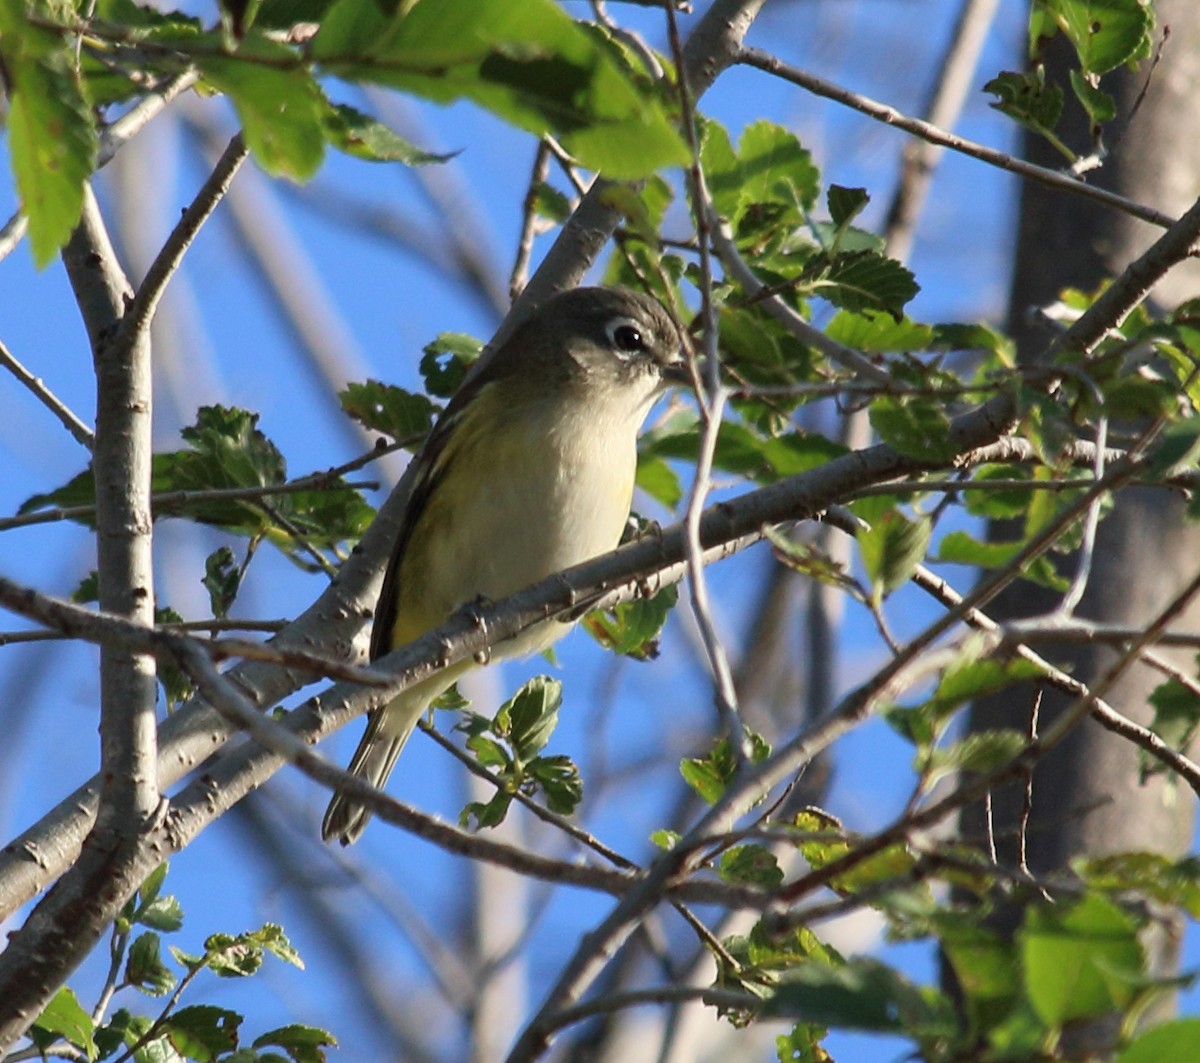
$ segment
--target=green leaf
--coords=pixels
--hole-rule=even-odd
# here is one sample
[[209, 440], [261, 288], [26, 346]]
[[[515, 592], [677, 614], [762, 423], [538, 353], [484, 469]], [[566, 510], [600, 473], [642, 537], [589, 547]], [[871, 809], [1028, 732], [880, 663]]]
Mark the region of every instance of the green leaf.
[[806, 277], [804, 286], [840, 309], [856, 312], [872, 310], [888, 312], [898, 322], [903, 319], [903, 307], [921, 290], [912, 272], [898, 262], [875, 250], [849, 250], [827, 257]]
[[1046, 84], [1043, 68], [1039, 66], [1026, 73], [1003, 72], [983, 85], [983, 90], [998, 97], [991, 106], [1019, 122], [1023, 126], [1043, 135], [1052, 137], [1061, 117], [1063, 106], [1063, 89], [1057, 84]]
[[160, 939], [157, 933], [148, 931], [136, 937], [130, 946], [126, 962], [124, 976], [125, 981], [152, 996], [163, 996], [172, 989], [176, 981], [175, 977], [162, 961], [160, 950]]
[[81, 216], [85, 182], [96, 166], [97, 140], [92, 114], [74, 69], [74, 45], [55, 32], [30, 25], [25, 13], [25, 5], [14, 0], [0, 2], [0, 33], [5, 85], [8, 91], [8, 147], [21, 206], [28, 219], [30, 247], [38, 269], [47, 265], [69, 238]]
[[[939, 563], [954, 563], [989, 568], [999, 568], [1009, 563], [1027, 544], [1020, 541], [982, 543], [964, 531], [950, 532], [940, 541], [935, 561]], [[1058, 575], [1048, 558], [1041, 557], [1024, 567], [1022, 574], [1025, 579], [1060, 592], [1066, 590], [1070, 581]]]
[[[785, 389], [798, 382], [806, 382], [814, 377], [811, 352], [784, 330], [780, 323], [769, 317], [758, 306], [734, 307], [721, 305], [718, 319], [720, 348], [723, 366], [745, 382], [767, 388]], [[765, 409], [785, 412], [794, 404], [793, 399], [774, 394]], [[781, 417], [772, 430], [779, 432], [791, 427], [786, 417]], [[749, 401], [739, 398], [737, 408], [745, 412]]]
[[994, 694], [1017, 682], [1036, 678], [1044, 674], [1042, 669], [1032, 662], [1020, 658], [1001, 660], [991, 657], [979, 658], [979, 642], [972, 642], [964, 651], [963, 655], [952, 663], [943, 673], [931, 702], [938, 715], [943, 717], [967, 702]]
[[[760, 999], [768, 999], [787, 971], [799, 964], [814, 962], [833, 965], [843, 962], [840, 956], [805, 926], [785, 935], [767, 928], [761, 919], [747, 935], [730, 935], [722, 941], [724, 951], [715, 955], [718, 967], [717, 976], [714, 984], [717, 988], [740, 989]], [[735, 1024], [745, 1025], [745, 1016], [723, 1011]]]
[[950, 437], [950, 420], [940, 404], [933, 400], [885, 396], [873, 400], [869, 409], [869, 418], [871, 425], [881, 439], [903, 454], [934, 463], [946, 462], [954, 458], [961, 448]]
[[527, 776], [532, 779], [545, 795], [548, 807], [557, 814], [572, 816], [583, 797], [583, 782], [578, 767], [565, 754], [534, 758], [526, 767]]
[[863, 352], [888, 353], [922, 350], [930, 346], [934, 330], [928, 325], [917, 323], [908, 318], [896, 319], [893, 315], [877, 310], [865, 309], [857, 313], [846, 310], [839, 311], [824, 329], [828, 337], [844, 345]]
[[[793, 432], [777, 437], [768, 437], [743, 424], [724, 420], [719, 427], [713, 461], [716, 468], [767, 483], [816, 467], [844, 453], [846, 448], [814, 434]], [[692, 415], [680, 415], [662, 426], [645, 434], [641, 443], [643, 455], [695, 462], [699, 448], [699, 425]]]
[[1200, 1051], [1200, 1018], [1192, 1017], [1167, 1021], [1140, 1034], [1116, 1056], [1116, 1063], [1193, 1063]]
[[948, 914], [938, 920], [938, 943], [953, 969], [959, 989], [977, 1026], [988, 1027], [1011, 1011], [1018, 1001], [1021, 990], [1020, 968], [1014, 944], [995, 932]]
[[153, 903], [159, 896], [169, 870], [169, 862], [165, 861], [157, 866], [146, 878], [138, 889], [137, 900], [142, 905], [148, 905]]
[[400, 162], [410, 166], [443, 163], [453, 158], [457, 153], [436, 154], [420, 149], [376, 119], [348, 105], [327, 103], [323, 118], [324, 133], [329, 143], [339, 150], [356, 158], [372, 162]]
[[1134, 983], [1141, 978], [1144, 962], [1136, 924], [1126, 912], [1105, 898], [1089, 895], [1069, 906], [1029, 906], [1017, 937], [1022, 961], [1026, 995], [1040, 1019], [1049, 1026], [1060, 1026], [1069, 1021], [1102, 1015], [1126, 1007], [1135, 995]]
[[[819, 870], [849, 855], [854, 850], [854, 839], [850, 838], [837, 818], [814, 807], [795, 813], [790, 825], [801, 834], [796, 843], [797, 849], [814, 870]], [[832, 878], [829, 884], [837, 893], [850, 896], [863, 891], [874, 891], [886, 884], [906, 885], [905, 880], [915, 865], [915, 858], [905, 845], [898, 843], [864, 857], [850, 868]]]
[[271, 923], [266, 923], [259, 929], [243, 935], [246, 939], [262, 948], [284, 962], [302, 971], [305, 966], [300, 956], [291, 943], [281, 926]]
[[1137, 375], [1130, 375], [1118, 378], [1104, 387], [1104, 404], [1106, 413], [1111, 417], [1120, 420], [1151, 419], [1170, 416], [1178, 407], [1179, 397], [1177, 386], [1165, 380]]
[[789, 129], [765, 120], [759, 120], [744, 128], [738, 144], [737, 155], [740, 179], [738, 195], [743, 211], [752, 206], [775, 201], [806, 211], [814, 207], [819, 187], [819, 172], [813, 163], [811, 155]]
[[227, 546], [222, 546], [207, 557], [205, 564], [205, 574], [201, 582], [209, 594], [212, 613], [215, 618], [222, 618], [226, 616], [237, 595], [241, 580], [241, 573], [231, 549]]
[[503, 822], [513, 799], [512, 793], [499, 789], [488, 802], [472, 802], [465, 806], [459, 817], [459, 826], [464, 829], [477, 830], [488, 828], [493, 828]]
[[840, 231], [862, 212], [869, 202], [869, 197], [865, 188], [848, 188], [836, 185], [830, 185], [827, 192], [827, 203], [832, 222]]
[[184, 967], [190, 972], [203, 967], [206, 961], [204, 955], [199, 955], [191, 954], [175, 946], [169, 946], [169, 950], [177, 963]]
[[[711, 804], [719, 799], [734, 775], [737, 764], [728, 739], [722, 738], [717, 741], [708, 755], [702, 758], [686, 758], [680, 762], [680, 770], [685, 780], [702, 799]], [[770, 746], [761, 735], [747, 729], [745, 733], [751, 747], [750, 762], [756, 764], [762, 762], [770, 753]]]
[[441, 398], [450, 398], [461, 384], [470, 366], [479, 358], [483, 348], [481, 342], [473, 337], [459, 333], [441, 333], [429, 344], [423, 348], [423, 356], [419, 364], [419, 370], [425, 382], [426, 389], [430, 395]]
[[[164, 1034], [159, 1034], [143, 1044], [133, 1052], [134, 1063], [184, 1063], [184, 1058], [171, 1044]], [[146, 1016], [132, 1015], [122, 1008], [114, 1016], [111, 1026], [120, 1031], [121, 1039], [126, 1046], [131, 1048], [143, 1040], [153, 1024], [153, 1020]]]
[[209, 1005], [192, 1005], [172, 1013], [162, 1031], [174, 1048], [187, 1059], [203, 1063], [211, 1063], [224, 1053], [235, 1050], [239, 1044], [238, 1031], [242, 1021], [242, 1016], [231, 1010]]
[[[467, 748], [474, 752], [479, 763], [488, 768], [508, 769], [512, 762], [504, 748], [500, 743], [482, 734], [473, 734], [466, 742]], [[491, 721], [481, 718], [489, 727]]]
[[[195, 687], [190, 677], [178, 664], [172, 656], [160, 655], [156, 662], [156, 677], [163, 690], [168, 712], [174, 711], [176, 707], [195, 693]], [[154, 611], [154, 623], [160, 626], [181, 624], [183, 619], [174, 609], [157, 607]]]
[[331, 1033], [323, 1029], [299, 1024], [294, 1024], [272, 1030], [255, 1039], [252, 1046], [256, 1049], [271, 1046], [283, 1048], [289, 1058], [297, 1063], [325, 1063], [326, 1058], [325, 1047], [337, 1047], [337, 1041]]
[[832, 1063], [832, 1058], [820, 1043], [828, 1035], [828, 1029], [820, 1024], [806, 1023], [796, 1023], [788, 1033], [777, 1035], [775, 1043], [778, 1063]]
[[329, 11], [311, 45], [312, 54], [326, 71], [347, 79], [383, 83], [442, 103], [469, 98], [510, 122], [535, 133], [557, 132], [564, 146], [585, 165], [620, 180], [644, 177], [663, 166], [684, 164], [690, 155], [653, 94], [635, 84], [618, 60], [618, 51], [605, 39], [578, 26], [551, 0], [461, 0], [453, 5], [424, 0], [385, 8], [358, 0], [339, 0]]
[[1146, 57], [1150, 54], [1154, 15], [1152, 8], [1143, 0], [1036, 0], [1036, 6], [1045, 16], [1038, 24], [1045, 28], [1046, 19], [1052, 20], [1071, 42], [1079, 58], [1082, 73], [1096, 75], [1104, 74], [1123, 64]]
[[[248, 488], [285, 483], [287, 465], [277, 447], [257, 428], [258, 416], [242, 409], [213, 406], [199, 409], [196, 424], [180, 431], [189, 449], [153, 455], [151, 489], [157, 494], [185, 492], [195, 496], [182, 501], [169, 500], [156, 505], [155, 516], [178, 515], [255, 539], [266, 538], [294, 561], [310, 565], [304, 545], [296, 541], [297, 533], [312, 546], [334, 545], [359, 538], [373, 517], [373, 511], [357, 492], [347, 489], [339, 478], [330, 479], [324, 487], [271, 496], [268, 505], [256, 500], [210, 499], [197, 493], [212, 489]], [[22, 513], [49, 506], [95, 505], [94, 474], [88, 469], [54, 492], [30, 497], [21, 508]], [[80, 522], [94, 527], [94, 516], [82, 516]]]
[[727, 882], [761, 887], [765, 889], [774, 889], [783, 882], [784, 875], [774, 854], [768, 849], [759, 845], [743, 845], [731, 848], [722, 855], [718, 869], [721, 878]]
[[774, 558], [792, 570], [808, 578], [825, 584], [854, 592], [860, 588], [841, 562], [837, 561], [813, 544], [802, 540], [793, 540], [776, 528], [765, 528], [764, 533], [772, 548]]
[[956, 1029], [953, 1006], [945, 996], [930, 988], [915, 986], [882, 962], [868, 958], [857, 958], [840, 965], [812, 962], [802, 963], [785, 973], [777, 990], [762, 1008], [761, 1017], [799, 1019], [831, 1027], [878, 1032], [904, 1032], [907, 1036], [935, 1031], [949, 1034]]
[[1200, 858], [1193, 856], [1172, 860], [1158, 853], [1144, 852], [1127, 852], [1092, 858], [1076, 858], [1071, 865], [1073, 871], [1092, 887], [1117, 897], [1126, 897], [1131, 893], [1144, 895], [1163, 905], [1183, 909], [1194, 919], [1200, 918]]
[[[1148, 697], [1155, 710], [1151, 730], [1168, 745], [1177, 749], [1187, 749], [1200, 726], [1200, 698], [1188, 687], [1173, 678], [1157, 686]], [[1159, 761], [1148, 757], [1146, 770], [1150, 773], [1165, 770]]]
[[373, 380], [362, 383], [351, 383], [337, 395], [344, 412], [369, 429], [387, 434], [397, 441], [423, 437], [432, 427], [438, 408], [425, 396]]
[[678, 589], [671, 584], [649, 598], [641, 597], [608, 610], [591, 612], [584, 618], [584, 626], [600, 644], [616, 653], [642, 660], [650, 660], [658, 657], [658, 638], [671, 611], [678, 601]]
[[966, 510], [972, 515], [997, 519], [1021, 517], [1030, 508], [1032, 491], [1015, 488], [993, 489], [986, 486], [992, 480], [1025, 480], [1033, 482], [1027, 470], [1015, 465], [983, 465], [974, 470], [969, 483], [985, 485], [982, 489], [976, 490], [964, 489], [962, 496]]
[[761, 232], [764, 220], [784, 231], [801, 223], [805, 214], [815, 205], [819, 186], [819, 173], [809, 153], [792, 133], [785, 128], [766, 121], [757, 122], [745, 128], [735, 153], [725, 129], [713, 121], [703, 123], [700, 159], [717, 213], [727, 218], [742, 238]]
[[[307, 70], [296, 64], [294, 53], [290, 49], [258, 36], [241, 41], [239, 52], [244, 58], [207, 55], [196, 56], [196, 61], [206, 81], [230, 97], [241, 121], [246, 143], [259, 165], [270, 174], [304, 181], [312, 177], [322, 163], [325, 141], [325, 121], [329, 106], [320, 89]], [[263, 65], [269, 62], [281, 64], [277, 66]]]
[[658, 848], [664, 851], [670, 851], [677, 845], [681, 837], [680, 833], [666, 828], [655, 830], [650, 836], [651, 842]]
[[1069, 74], [1070, 82], [1073, 92], [1084, 108], [1094, 128], [1112, 120], [1117, 116], [1116, 102], [1112, 95], [1101, 90], [1079, 71], [1071, 70]]
[[683, 489], [678, 476], [664, 459], [643, 455], [638, 460], [636, 486], [662, 505], [673, 510], [683, 498]]
[[220, 977], [244, 977], [252, 975], [260, 969], [263, 961], [263, 950], [248, 940], [245, 934], [235, 936], [224, 933], [215, 933], [205, 940], [204, 963]]
[[[62, 1038], [87, 1054], [88, 1059], [96, 1059], [97, 1051], [93, 1037], [95, 1029], [91, 1015], [82, 1007], [71, 988], [64, 986], [59, 988], [33, 1024], [31, 1034], [40, 1033], [45, 1035], [45, 1048], [54, 1040]], [[44, 1040], [40, 1037], [36, 1037], [39, 1044]]]
[[563, 224], [571, 214], [571, 204], [568, 197], [543, 180], [535, 183], [531, 191], [532, 195], [532, 209], [537, 216], [547, 219], [557, 224]]
[[932, 531], [931, 522], [926, 518], [911, 519], [894, 510], [885, 514], [868, 528], [856, 533], [866, 574], [870, 580], [875, 601], [879, 602], [893, 591], [907, 582], [924, 557]]
[[1193, 416], [1167, 426], [1149, 456], [1149, 475], [1156, 478], [1169, 476], [1186, 469], [1194, 469], [1200, 460], [1200, 417]]
[[495, 729], [497, 734], [507, 739], [519, 760], [529, 762], [544, 748], [557, 725], [562, 699], [562, 685], [560, 681], [543, 675], [530, 680], [500, 708], [495, 717]]
[[980, 774], [986, 774], [1008, 764], [1024, 750], [1028, 743], [1027, 735], [1013, 729], [999, 729], [970, 734], [961, 741], [948, 746], [934, 749], [928, 759], [928, 776], [930, 784], [948, 775], [961, 772]]
[[156, 899], [142, 907], [136, 912], [135, 921], [140, 924], [164, 932], [172, 932], [181, 928], [183, 923], [183, 912], [181, 904], [174, 895], [167, 895]]
[[85, 604], [98, 601], [98, 570], [92, 570], [78, 585], [71, 595], [71, 601], [81, 604]]

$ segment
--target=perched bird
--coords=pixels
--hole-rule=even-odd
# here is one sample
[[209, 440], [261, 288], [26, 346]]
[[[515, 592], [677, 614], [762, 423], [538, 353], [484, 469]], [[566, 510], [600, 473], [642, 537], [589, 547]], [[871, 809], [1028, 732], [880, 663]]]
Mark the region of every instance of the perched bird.
[[[609, 551], [618, 544], [629, 514], [635, 479], [637, 434], [652, 404], [669, 383], [686, 382], [680, 332], [661, 304], [651, 297], [623, 288], [591, 287], [558, 293], [534, 311], [454, 396], [420, 452], [414, 486], [384, 580], [371, 634], [370, 657], [373, 661], [445, 622], [458, 607], [480, 598], [499, 600], [555, 572]], [[382, 788], [411, 732], [432, 701], [475, 663], [468, 659], [425, 679], [369, 715], [366, 730], [348, 770]], [[338, 792], [331, 801], [323, 821], [321, 837], [348, 845], [360, 836], [371, 814], [359, 802]], [[492, 656], [522, 656], [544, 649], [568, 630], [568, 623], [547, 620], [492, 648]]]

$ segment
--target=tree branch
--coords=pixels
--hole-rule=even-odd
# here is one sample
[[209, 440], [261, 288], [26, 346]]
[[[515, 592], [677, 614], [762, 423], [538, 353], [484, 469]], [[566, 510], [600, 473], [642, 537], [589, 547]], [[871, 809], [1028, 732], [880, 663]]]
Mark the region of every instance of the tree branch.
[[[155, 706], [156, 694], [154, 657], [119, 645], [105, 645], [100, 656], [100, 741], [101, 783], [97, 814], [83, 855], [41, 901], [0, 957], [0, 1047], [22, 1035], [65, 978], [86, 956], [111, 920], [110, 906], [96, 903], [96, 897], [128, 896], [148, 871], [143, 840], [165, 811], [158, 790]], [[63, 257], [92, 341], [97, 391], [97, 425], [93, 461], [96, 489], [97, 554], [100, 608], [146, 625], [153, 622], [154, 597], [149, 498], [151, 451], [152, 378], [148, 335], [132, 336], [129, 342], [112, 342], [124, 312], [124, 301], [118, 297], [125, 284], [93, 196], [85, 195], [83, 217]]]
[[201, 228], [224, 197], [248, 152], [243, 136], [239, 132], [232, 139], [151, 265], [124, 317], [118, 342], [130, 343], [147, 330], [167, 285]]
[[1162, 228], [1170, 227], [1175, 220], [1166, 214], [1057, 171], [1025, 162], [1009, 154], [968, 140], [922, 120], [907, 116], [894, 108], [843, 88], [784, 62], [756, 48], [745, 47], [739, 52], [738, 61], [786, 80], [814, 94], [845, 105], [874, 119], [928, 141], [1053, 188], [1088, 198]]
[[34, 395], [36, 399], [52, 413], [76, 440], [90, 452], [94, 446], [94, 434], [43, 382], [28, 370], [15, 358], [4, 344], [0, 341], [0, 365], [5, 368]]

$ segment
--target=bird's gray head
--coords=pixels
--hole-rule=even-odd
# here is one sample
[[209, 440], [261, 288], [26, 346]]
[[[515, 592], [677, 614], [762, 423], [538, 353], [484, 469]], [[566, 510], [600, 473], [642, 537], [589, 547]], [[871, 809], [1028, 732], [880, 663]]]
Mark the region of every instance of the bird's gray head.
[[668, 313], [655, 298], [629, 289], [614, 287], [584, 287], [561, 292], [538, 307], [505, 344], [524, 364], [520, 372], [542, 371], [561, 382], [564, 377], [586, 389], [634, 391], [648, 400], [669, 383], [683, 383], [687, 380], [680, 332]]

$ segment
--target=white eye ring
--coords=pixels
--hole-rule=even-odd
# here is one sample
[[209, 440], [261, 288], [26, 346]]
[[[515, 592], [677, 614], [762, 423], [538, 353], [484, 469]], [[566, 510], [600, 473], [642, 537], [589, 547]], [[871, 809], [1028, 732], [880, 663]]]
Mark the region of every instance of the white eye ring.
[[647, 351], [646, 331], [643, 325], [636, 320], [628, 317], [618, 317], [608, 322], [604, 328], [611, 348], [619, 358], [626, 359]]

